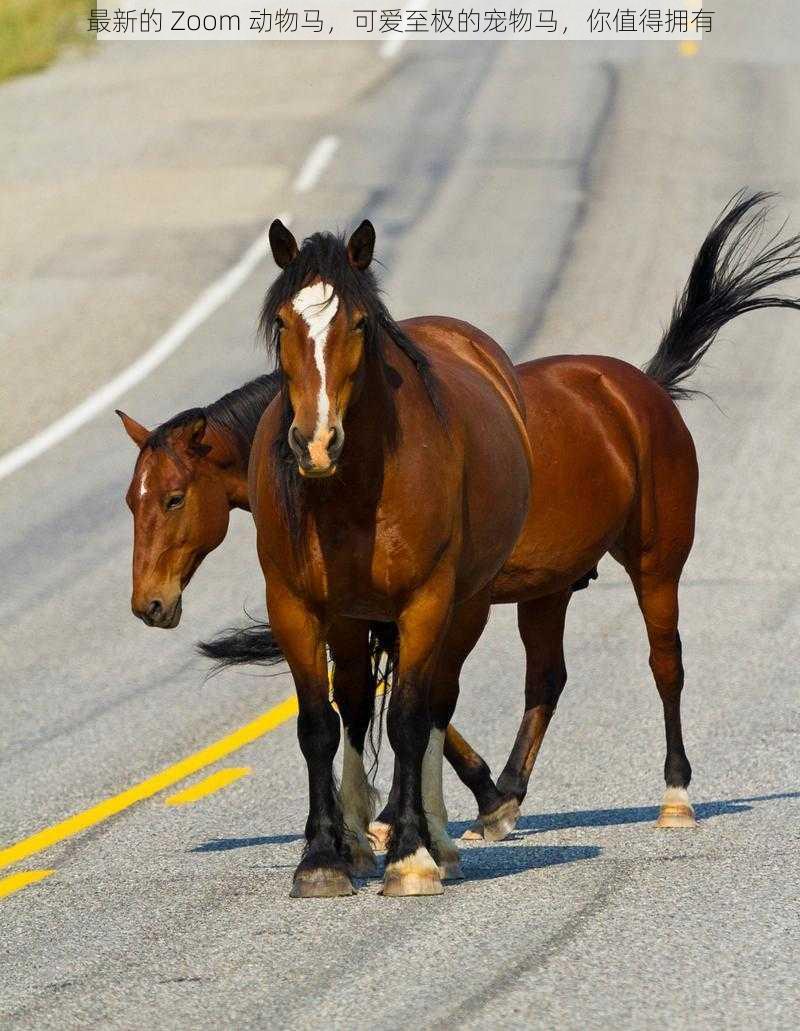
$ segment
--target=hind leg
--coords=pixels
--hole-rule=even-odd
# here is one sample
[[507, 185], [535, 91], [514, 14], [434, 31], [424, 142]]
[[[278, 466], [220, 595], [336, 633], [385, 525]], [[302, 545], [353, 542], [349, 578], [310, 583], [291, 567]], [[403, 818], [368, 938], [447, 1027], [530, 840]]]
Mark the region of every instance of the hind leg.
[[478, 822], [465, 836], [500, 840], [513, 830], [519, 814], [519, 807], [526, 795], [530, 777], [542, 743], [567, 678], [563, 652], [563, 638], [566, 613], [572, 591], [568, 590], [558, 594], [518, 604], [518, 625], [526, 655], [525, 710], [511, 754], [497, 782], [497, 788], [502, 800], [494, 810], [481, 814]]
[[333, 662], [333, 695], [344, 726], [342, 772], [339, 794], [343, 820], [352, 858], [351, 873], [358, 878], [377, 874], [377, 866], [367, 833], [374, 811], [377, 794], [368, 781], [363, 762], [364, 744], [374, 706], [375, 684], [371, 675], [367, 623], [353, 620], [338, 620], [329, 629], [328, 642]]
[[657, 573], [638, 572], [632, 577], [645, 623], [650, 647], [650, 666], [663, 705], [666, 741], [666, 757], [664, 771], [666, 787], [657, 824], [658, 828], [691, 828], [696, 826], [694, 811], [689, 800], [688, 791], [692, 770], [683, 744], [680, 706], [684, 677], [681, 642], [678, 630], [678, 576], [667, 576]]

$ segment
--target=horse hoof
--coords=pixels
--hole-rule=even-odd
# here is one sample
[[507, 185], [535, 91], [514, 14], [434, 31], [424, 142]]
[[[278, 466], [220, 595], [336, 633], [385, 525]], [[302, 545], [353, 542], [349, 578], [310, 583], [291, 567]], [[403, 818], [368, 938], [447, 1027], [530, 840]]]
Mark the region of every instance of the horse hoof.
[[482, 814], [481, 819], [484, 839], [489, 841], [496, 842], [502, 841], [515, 829], [517, 821], [520, 815], [520, 806], [516, 799], [509, 799], [504, 802], [493, 812], [486, 814]]
[[663, 829], [680, 829], [693, 828], [697, 826], [695, 814], [690, 802], [687, 790], [681, 787], [667, 787], [663, 797], [660, 812], [656, 826]]
[[360, 879], [367, 879], [378, 875], [378, 866], [374, 856], [371, 852], [359, 852], [354, 854], [350, 867], [351, 876]]
[[387, 897], [401, 897], [441, 895], [444, 891], [438, 866], [425, 848], [420, 846], [414, 854], [387, 865], [381, 894]]
[[347, 873], [340, 869], [319, 867], [298, 870], [295, 874], [290, 897], [295, 898], [324, 898], [349, 896], [355, 894], [355, 889]]
[[457, 858], [445, 860], [440, 862], [438, 867], [441, 880], [443, 882], [455, 881], [464, 879], [464, 874], [461, 867], [460, 860]]
[[374, 850], [378, 852], [385, 852], [387, 848], [391, 825], [380, 821], [372, 821], [369, 826], [367, 835]]
[[484, 840], [484, 830], [482, 821], [479, 817], [468, 829], [466, 829], [461, 836], [461, 840], [469, 841]]
[[697, 823], [692, 805], [682, 803], [662, 805], [659, 816], [655, 826], [660, 829], [691, 829], [697, 827]]

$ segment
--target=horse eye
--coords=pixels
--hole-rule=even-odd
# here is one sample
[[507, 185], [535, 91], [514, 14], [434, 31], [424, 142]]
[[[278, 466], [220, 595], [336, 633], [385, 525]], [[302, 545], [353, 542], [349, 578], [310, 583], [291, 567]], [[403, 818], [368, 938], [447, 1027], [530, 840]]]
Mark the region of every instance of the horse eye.
[[165, 506], [166, 510], [169, 511], [176, 509], [182, 506], [185, 499], [185, 494], [177, 493], [169, 496], [166, 501]]
[[276, 333], [280, 333], [280, 332], [284, 327], [284, 323], [282, 319], [277, 315], [274, 322], [274, 329]]
[[363, 331], [366, 325], [366, 317], [362, 316], [355, 322], [354, 326], [354, 330], [359, 331]]

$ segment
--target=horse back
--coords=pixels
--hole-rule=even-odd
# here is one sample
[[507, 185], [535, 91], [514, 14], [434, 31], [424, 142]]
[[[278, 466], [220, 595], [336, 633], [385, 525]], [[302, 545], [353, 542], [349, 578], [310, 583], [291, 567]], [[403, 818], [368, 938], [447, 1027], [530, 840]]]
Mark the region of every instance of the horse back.
[[437, 359], [442, 360], [448, 355], [478, 370], [495, 388], [502, 396], [518, 428], [530, 471], [533, 467], [529, 440], [526, 428], [526, 401], [513, 363], [501, 346], [486, 333], [466, 321], [444, 316], [422, 316], [406, 320], [401, 324], [405, 331], [429, 352], [435, 363]]
[[692, 440], [676, 406], [661, 387], [629, 363], [606, 356], [551, 356], [521, 364], [517, 369], [527, 408], [527, 428], [533, 451], [536, 495], [516, 547], [495, 583], [495, 601], [517, 601], [567, 588], [594, 566], [607, 551], [616, 555], [632, 533], [638, 537], [640, 549], [657, 536], [659, 526], [672, 510], [693, 515], [696, 484], [696, 462]]

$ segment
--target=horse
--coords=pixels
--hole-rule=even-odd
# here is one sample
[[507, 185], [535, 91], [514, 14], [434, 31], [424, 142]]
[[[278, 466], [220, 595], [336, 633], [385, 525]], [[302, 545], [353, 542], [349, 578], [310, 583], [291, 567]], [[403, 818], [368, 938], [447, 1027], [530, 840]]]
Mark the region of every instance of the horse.
[[[527, 430], [533, 446], [535, 496], [519, 541], [491, 588], [491, 604], [515, 602], [526, 659], [524, 713], [511, 754], [495, 785], [486, 763], [452, 727], [445, 743], [445, 755], [478, 801], [479, 818], [463, 837], [501, 840], [514, 829], [539, 750], [567, 680], [562, 640], [570, 597], [597, 576], [597, 562], [607, 553], [623, 566], [632, 584], [645, 625], [650, 650], [649, 663], [662, 704], [666, 737], [665, 788], [656, 825], [663, 829], [693, 828], [697, 823], [688, 793], [692, 772], [682, 739], [681, 706], [684, 672], [678, 621], [679, 580], [693, 543], [698, 479], [695, 445], [675, 403], [696, 396], [685, 384], [725, 324], [742, 314], [765, 308], [800, 309], [800, 300], [763, 292], [800, 274], [800, 235], [780, 242], [775, 236], [759, 247], [767, 212], [764, 206], [771, 194], [737, 194], [713, 225], [695, 258], [685, 287], [653, 357], [642, 371], [615, 358], [588, 356], [542, 358], [516, 367], [527, 409]], [[384, 842], [394, 815], [393, 796], [369, 830], [376, 846]], [[447, 657], [452, 677], [457, 677], [465, 656], [454, 653]]]
[[[649, 403], [662, 404], [664, 390], [675, 401], [694, 396], [680, 384], [695, 369], [717, 332], [736, 315], [758, 307], [795, 306], [791, 300], [755, 296], [774, 282], [797, 273], [790, 267], [796, 240], [762, 251], [753, 262], [743, 263], [742, 256], [762, 220], [748, 222], [727, 250], [728, 258], [719, 270], [724, 249], [735, 229], [767, 198], [763, 194], [735, 202], [710, 231], [694, 264], [689, 281], [658, 350], [641, 377], [623, 362], [605, 370], [615, 393], [626, 405], [646, 412]], [[447, 728], [443, 753], [475, 797], [481, 817], [464, 836], [500, 839], [513, 828], [541, 742], [566, 681], [562, 642], [566, 607], [573, 592], [587, 587], [597, 567], [588, 567], [565, 592], [520, 601], [520, 628], [526, 648], [526, 712], [515, 749], [499, 781], [499, 788], [513, 787], [509, 799], [496, 790], [488, 767], [452, 725]], [[204, 514], [219, 489], [211, 482], [216, 473], [233, 506], [246, 508], [246, 464], [256, 423], [277, 390], [277, 378], [264, 376], [204, 408], [181, 412], [151, 434], [120, 412], [132, 439], [143, 448], [129, 493], [129, 501], [138, 498], [140, 478], [158, 479], [159, 472], [148, 472], [148, 464], [157, 464], [169, 438], [174, 450], [184, 428], [205, 417], [210, 425], [210, 451], [201, 455], [181, 450], [181, 464], [189, 464], [198, 519], [189, 520], [186, 508], [174, 511], [170, 518], [180, 521], [184, 563], [171, 570], [162, 566], [165, 584], [172, 578], [188, 583], [196, 561], [220, 542], [212, 520]], [[587, 565], [568, 553], [569, 538], [559, 528], [574, 526], [577, 503], [571, 476], [548, 482], [546, 476], [560, 450], [549, 421], [537, 421], [536, 412], [557, 400], [566, 421], [585, 418], [573, 400], [567, 376], [576, 376], [585, 360], [542, 359], [517, 367], [527, 404], [530, 435], [536, 439], [537, 476], [553, 506], [552, 526], [546, 512], [533, 507], [514, 558], [518, 559], [525, 542], [538, 542], [538, 563], [543, 569], [553, 569], [556, 549], [574, 569]], [[226, 643], [202, 645], [204, 653], [219, 661], [275, 661], [280, 656], [262, 625], [229, 635]], [[676, 777], [665, 767], [667, 787], [657, 823], [662, 828], [694, 827], [694, 813], [686, 795], [691, 767], [682, 786], [669, 784]], [[669, 683], [657, 636], [654, 675], [661, 678], [668, 752], [666, 766], [688, 763], [670, 743], [669, 713], [679, 733], [679, 691], [676, 716], [669, 698]], [[385, 844], [391, 818], [391, 802], [370, 829], [376, 844]], [[159, 555], [166, 551], [158, 530], [135, 538]], [[582, 370], [584, 400], [594, 404], [592, 385], [600, 382], [588, 366]], [[685, 433], [662, 438], [662, 453], [678, 455]], [[588, 454], [594, 479], [605, 470], [603, 448]], [[147, 497], [158, 521], [164, 520], [167, 495]], [[694, 521], [694, 499], [682, 512], [682, 525], [689, 527]], [[522, 584], [535, 576], [535, 564], [523, 562]], [[629, 384], [640, 394], [638, 407], [626, 393]], [[386, 638], [386, 625], [375, 624], [370, 632]], [[144, 518], [142, 504], [134, 505], [134, 519]], [[190, 467], [203, 462], [205, 475], [198, 476]], [[253, 410], [254, 391], [259, 390], [260, 410]], [[137, 571], [148, 566], [134, 559], [134, 585]], [[569, 396], [558, 393], [560, 387], [569, 388]], [[583, 509], [593, 512], [595, 499]], [[233, 438], [223, 444], [219, 434]], [[646, 625], [647, 600], [642, 607]]]
[[[693, 443], [675, 403], [696, 396], [685, 384], [724, 325], [742, 314], [764, 308], [798, 308], [798, 301], [762, 292], [799, 274], [800, 237], [755, 249], [769, 194], [737, 195], [711, 228], [693, 263], [688, 280], [655, 353], [643, 371], [610, 357], [547, 357], [516, 366], [525, 401], [538, 501], [531, 506], [517, 546], [491, 587], [491, 603], [517, 603], [519, 629], [526, 652], [525, 709], [515, 745], [496, 786], [486, 763], [450, 723], [444, 742], [444, 755], [476, 799], [480, 818], [463, 837], [500, 840], [514, 829], [537, 755], [567, 679], [563, 650], [564, 623], [571, 596], [597, 576], [597, 563], [607, 552], [624, 566], [632, 582], [649, 638], [651, 671], [662, 703], [666, 734], [665, 789], [656, 826], [665, 829], [692, 828], [697, 822], [687, 793], [692, 771], [683, 743], [680, 706], [684, 677], [678, 621], [678, 590], [681, 571], [692, 546], [697, 492], [697, 465]], [[266, 626], [231, 633], [201, 648], [219, 662], [274, 660], [277, 651]], [[384, 847], [393, 817], [394, 785], [387, 806], [369, 829], [374, 845]], [[452, 645], [436, 677], [457, 679], [465, 657]], [[389, 653], [394, 648], [390, 626], [378, 623], [371, 630]]]
[[[450, 651], [453, 634], [477, 641], [489, 614], [489, 587], [519, 537], [530, 504], [532, 455], [524, 423], [524, 406], [512, 364], [501, 347], [478, 329], [453, 319], [430, 317], [396, 323], [383, 303], [371, 265], [376, 231], [366, 219], [348, 239], [318, 232], [299, 244], [278, 219], [268, 232], [272, 254], [281, 271], [265, 297], [260, 326], [275, 351], [282, 391], [262, 417], [251, 450], [248, 491], [257, 533], [257, 551], [267, 587], [267, 609], [272, 633], [289, 663], [299, 700], [298, 737], [310, 779], [305, 851], [293, 877], [293, 897], [322, 897], [351, 894], [354, 851], [362, 849], [371, 803], [361, 751], [374, 700], [365, 690], [364, 659], [370, 620], [395, 623], [398, 630], [397, 678], [388, 703], [387, 732], [397, 761], [397, 791], [382, 891], [385, 896], [434, 895], [443, 892], [440, 864], [459, 876], [458, 852], [447, 833], [441, 778], [443, 741], [457, 699], [435, 680], [438, 657]], [[334, 779], [332, 761], [339, 745], [339, 720], [329, 701], [326, 641], [339, 674], [333, 689], [345, 729], [341, 806]]]
[[278, 394], [279, 384], [276, 374], [260, 376], [205, 407], [193, 407], [177, 414], [151, 431], [121, 410], [116, 410], [126, 432], [140, 450], [125, 500], [134, 517], [132, 612], [147, 625], [171, 630], [181, 622], [183, 592], [205, 556], [218, 547], [227, 534], [230, 512], [234, 509], [251, 510], [247, 490], [247, 469], [253, 437], [266, 407]]

